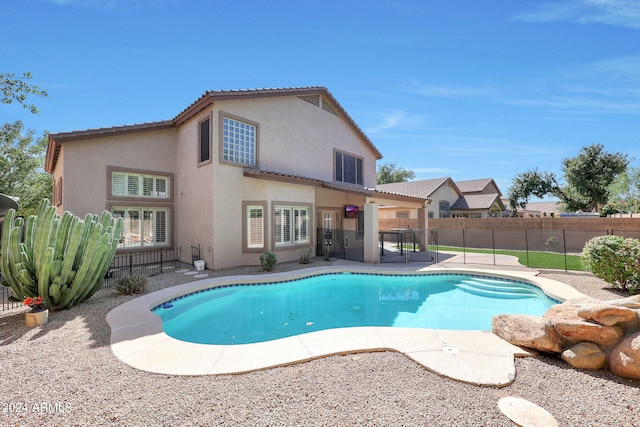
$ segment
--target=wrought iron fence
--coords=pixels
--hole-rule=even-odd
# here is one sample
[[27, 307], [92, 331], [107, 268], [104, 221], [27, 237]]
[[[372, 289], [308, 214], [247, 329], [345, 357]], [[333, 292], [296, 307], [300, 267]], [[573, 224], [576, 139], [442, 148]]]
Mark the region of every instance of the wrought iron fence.
[[[181, 259], [182, 247], [172, 249], [161, 249], [139, 252], [116, 254], [106, 275], [103, 282], [102, 287], [111, 287], [120, 278], [127, 275], [140, 274], [149, 277], [169, 271], [175, 271], [181, 267]], [[10, 301], [11, 290], [3, 286], [0, 286], [0, 307], [2, 311], [20, 307], [23, 303]]]
[[139, 252], [116, 254], [103, 282], [103, 287], [111, 287], [120, 278], [127, 275], [140, 274], [148, 277], [163, 273], [167, 271], [174, 271], [180, 268], [182, 247], [172, 249], [161, 249]]
[[[444, 229], [430, 230], [428, 248], [434, 256], [434, 263], [442, 259], [442, 252], [452, 249], [463, 253], [479, 251], [486, 251], [493, 255], [493, 265], [500, 265], [502, 258], [494, 256], [502, 251], [512, 251], [519, 255], [520, 263], [528, 267], [541, 268], [547, 266], [546, 262], [542, 262], [533, 253], [544, 253], [560, 255], [564, 257], [562, 266], [565, 270], [569, 270], [568, 256], [581, 256], [584, 245], [594, 237], [605, 235], [616, 235], [626, 238], [640, 238], [640, 230], [593, 230], [537, 229], [533, 230], [529, 229], [516, 230], [512, 229]], [[463, 262], [467, 264], [467, 259], [463, 256]]]
[[333, 229], [329, 229], [317, 228], [317, 243], [316, 254], [325, 254], [325, 250], [329, 257], [355, 261], [364, 262], [364, 241], [362, 232], [358, 231]]

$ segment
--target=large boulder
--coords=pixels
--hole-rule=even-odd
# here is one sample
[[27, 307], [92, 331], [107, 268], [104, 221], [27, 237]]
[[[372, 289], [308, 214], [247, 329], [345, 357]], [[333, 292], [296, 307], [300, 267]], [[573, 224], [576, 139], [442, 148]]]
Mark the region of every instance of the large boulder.
[[562, 350], [562, 341], [554, 329], [550, 320], [542, 317], [522, 314], [501, 314], [503, 315], [494, 316], [492, 322], [492, 331], [501, 338], [515, 345], [531, 348], [539, 351], [560, 353]]
[[634, 331], [639, 329], [640, 322], [639, 311], [623, 306], [612, 305], [607, 303], [595, 304], [584, 307], [578, 310], [578, 316], [583, 319], [607, 326], [620, 326], [626, 331]]
[[561, 358], [575, 368], [591, 370], [596, 370], [603, 369], [606, 364], [607, 355], [595, 343], [589, 342], [581, 342], [561, 353]]
[[612, 305], [634, 309], [640, 309], [640, 294], [634, 295], [629, 297], [613, 300], [606, 301], [607, 304]]
[[624, 335], [624, 329], [618, 326], [605, 326], [593, 323], [577, 318], [575, 319], [549, 319], [557, 333], [569, 344], [573, 344], [585, 341], [593, 342], [604, 348], [610, 348], [620, 340]]
[[587, 315], [592, 308], [602, 304], [593, 299], [582, 299], [568, 300], [561, 304], [554, 305], [544, 313], [543, 318], [548, 320], [566, 345], [572, 345], [584, 341], [594, 342], [604, 348], [612, 347], [618, 340], [624, 336], [624, 328], [617, 326], [606, 326], [585, 320], [578, 315], [582, 312]]
[[612, 348], [609, 354], [609, 367], [612, 373], [621, 377], [636, 379], [640, 379], [640, 332], [637, 332], [627, 337]]

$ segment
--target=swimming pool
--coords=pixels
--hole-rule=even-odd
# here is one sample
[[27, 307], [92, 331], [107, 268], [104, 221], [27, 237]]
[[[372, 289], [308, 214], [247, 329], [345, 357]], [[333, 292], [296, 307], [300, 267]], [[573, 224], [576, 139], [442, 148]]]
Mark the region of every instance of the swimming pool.
[[224, 345], [258, 343], [321, 330], [365, 326], [376, 326], [460, 330], [490, 330], [493, 315], [505, 313], [541, 315], [556, 302], [534, 285], [518, 281], [486, 276], [463, 274], [440, 274], [400, 275], [329, 273], [284, 282], [244, 285], [240, 284], [207, 289], [173, 299], [154, 307], [152, 311], [161, 318], [163, 331], [173, 338], [194, 343]]

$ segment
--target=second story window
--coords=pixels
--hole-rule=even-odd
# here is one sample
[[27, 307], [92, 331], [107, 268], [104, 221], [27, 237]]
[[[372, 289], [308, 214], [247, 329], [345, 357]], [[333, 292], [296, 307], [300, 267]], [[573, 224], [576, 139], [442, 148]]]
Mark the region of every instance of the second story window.
[[211, 158], [211, 154], [210, 121], [208, 118], [199, 123], [199, 163], [208, 162]]
[[444, 200], [439, 202], [440, 218], [449, 218], [451, 217], [450, 212], [450, 204], [448, 201]]
[[362, 159], [358, 157], [335, 151], [335, 180], [341, 182], [363, 185], [362, 174]]
[[234, 163], [247, 166], [255, 166], [257, 163], [257, 126], [253, 124], [229, 117], [223, 116], [222, 121], [222, 161], [230, 163]]
[[112, 196], [122, 197], [145, 198], [154, 198], [167, 199], [170, 197], [169, 192], [169, 178], [165, 176], [152, 175], [137, 173], [113, 171], [111, 177], [111, 186]]

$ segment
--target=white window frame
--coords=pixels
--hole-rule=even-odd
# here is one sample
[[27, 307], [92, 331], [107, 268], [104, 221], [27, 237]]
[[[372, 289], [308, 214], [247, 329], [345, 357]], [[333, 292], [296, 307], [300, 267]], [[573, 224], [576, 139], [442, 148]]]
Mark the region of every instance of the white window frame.
[[[120, 239], [118, 245], [118, 249], [126, 249], [146, 247], [160, 247], [169, 246], [170, 242], [170, 209], [166, 207], [126, 206], [119, 205], [111, 207], [111, 212], [114, 217], [122, 217], [124, 222]], [[158, 233], [159, 227], [163, 227], [163, 231], [164, 239], [158, 240], [160, 233]], [[134, 215], [138, 215], [135, 220], [131, 220]], [[162, 217], [164, 224], [158, 222]], [[147, 215], [151, 216], [147, 219]]]
[[[166, 176], [122, 171], [115, 170], [111, 172], [111, 195], [115, 197], [143, 198], [154, 199], [170, 199], [170, 178]], [[149, 182], [151, 186], [149, 190]]]
[[265, 245], [265, 207], [262, 205], [247, 205], [246, 210], [246, 245], [247, 249], [262, 249]]
[[274, 244], [276, 248], [280, 248], [289, 246], [308, 245], [311, 243], [311, 230], [310, 226], [311, 220], [311, 207], [307, 205], [274, 205], [274, 212], [273, 226]]

